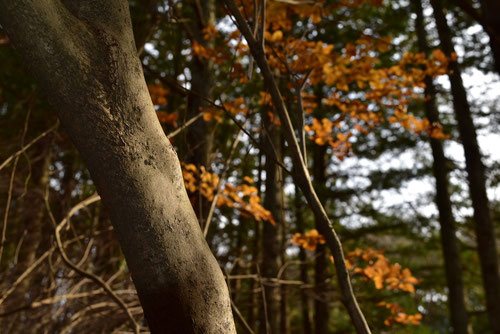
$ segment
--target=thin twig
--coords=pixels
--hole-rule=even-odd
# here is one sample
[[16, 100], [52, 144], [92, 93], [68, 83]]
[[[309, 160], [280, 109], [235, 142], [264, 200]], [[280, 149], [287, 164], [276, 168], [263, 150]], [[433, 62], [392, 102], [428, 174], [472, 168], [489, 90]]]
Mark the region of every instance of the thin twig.
[[241, 323], [248, 333], [253, 334], [254, 334], [254, 332], [249, 325], [233, 301], [231, 299], [231, 305], [235, 314], [236, 314]]
[[4, 302], [11, 293], [16, 289], [18, 285], [32, 273], [50, 254], [54, 251], [55, 247], [53, 247], [48, 250], [41, 256], [29, 267], [17, 278], [15, 282], [11, 284], [10, 288], [5, 292], [4, 292], [0, 298], [0, 305]]
[[262, 297], [263, 301], [263, 311], [265, 318], [265, 322], [266, 334], [269, 334], [270, 328], [269, 320], [268, 315], [268, 309], [267, 305], [265, 289], [260, 271], [260, 269], [258, 265], [256, 265], [258, 280], [260, 284]]
[[[4, 246], [6, 241], [6, 237], [7, 225], [11, 206], [15, 176], [20, 155], [16, 155], [14, 159], [14, 165], [13, 165], [9, 183], [8, 194], [4, 215], [1, 234], [0, 251], [0, 264], [2, 258]], [[24, 141], [28, 130], [28, 126], [31, 113], [31, 109], [29, 109], [25, 120], [21, 140], [21, 151], [24, 152], [23, 148], [24, 146]]]
[[[76, 293], [72, 293], [57, 295], [40, 300], [9, 310], [0, 314], [0, 318], [3, 317], [9, 316], [20, 311], [31, 310], [45, 306], [49, 306], [63, 301], [67, 301], [75, 299], [79, 299], [107, 294], [103, 289], [93, 290], [94, 291]], [[135, 295], [137, 291], [133, 290], [115, 290], [114, 292], [118, 295]]]
[[305, 123], [304, 118], [305, 118], [305, 114], [303, 106], [302, 93], [303, 90], [311, 73], [313, 72], [311, 68], [306, 74], [303, 79], [303, 80], [297, 89], [297, 100], [298, 106], [297, 119], [297, 123], [296, 127], [298, 134], [300, 146], [303, 159], [306, 166], [308, 165], [307, 160], [306, 144], [304, 127]]
[[191, 118], [179, 127], [168, 134], [167, 133], [167, 138], [170, 139], [176, 136], [177, 135], [192, 124], [201, 117], [203, 116], [203, 113], [199, 113], [199, 114]]
[[10, 176], [8, 192], [6, 206], [4, 212], [1, 234], [0, 249], [0, 263], [2, 258], [4, 246], [6, 241], [6, 234], [11, 204], [13, 192], [13, 188], [17, 166], [19, 160], [19, 156], [16, 156], [14, 160], [14, 165], [13, 163], [12, 171]]
[[54, 125], [42, 133], [20, 149], [20, 150], [16, 152], [0, 164], [0, 171], [4, 168], [17, 157], [24, 153], [28, 149], [35, 144], [40, 140], [58, 128], [59, 124], [58, 120]]
[[46, 200], [46, 204], [49, 216], [55, 225], [55, 235], [57, 248], [61, 255], [64, 263], [73, 270], [82, 276], [91, 280], [102, 287], [106, 291], [113, 301], [115, 301], [118, 306], [124, 310], [130, 321], [136, 333], [139, 333], [140, 329], [140, 325], [136, 321], [126, 304], [111, 288], [107, 283], [97, 276], [80, 268], [70, 260], [64, 249], [60, 234], [61, 229], [68, 223], [70, 218], [80, 210], [87, 207], [87, 206], [100, 200], [100, 196], [98, 194], [94, 194], [79, 203], [72, 208], [61, 222], [57, 224], [51, 212], [47, 197]]
[[209, 227], [211, 223], [212, 218], [219, 195], [223, 185], [225, 182], [226, 175], [229, 169], [230, 163], [238, 145], [240, 141], [240, 135], [242, 131], [240, 130], [236, 137], [235, 141], [234, 141], [229, 155], [225, 162], [223, 171], [218, 181], [214, 197], [211, 204], [207, 218], [205, 224], [203, 233], [205, 238], [207, 237]]

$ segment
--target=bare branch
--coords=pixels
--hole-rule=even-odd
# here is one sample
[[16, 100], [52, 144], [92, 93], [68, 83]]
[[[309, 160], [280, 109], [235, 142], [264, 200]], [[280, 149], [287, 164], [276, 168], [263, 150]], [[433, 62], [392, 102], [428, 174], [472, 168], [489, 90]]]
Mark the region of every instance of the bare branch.
[[55, 231], [56, 242], [57, 248], [60, 253], [65, 264], [79, 274], [91, 280], [103, 288], [108, 293], [112, 300], [116, 302], [125, 312], [129, 318], [133, 329], [134, 327], [136, 333], [139, 333], [139, 329], [140, 327], [131, 313], [124, 301], [118, 296], [116, 294], [107, 283], [97, 276], [80, 268], [70, 260], [64, 249], [60, 234], [62, 228], [69, 222], [70, 218], [80, 210], [95, 202], [100, 201], [100, 195], [94, 194], [76, 205], [70, 210], [65, 218], [58, 224], [54, 220], [48, 201], [46, 201], [47, 210], [49, 211], [49, 215], [51, 219], [56, 226]]
[[249, 26], [239, 10], [234, 0], [223, 0], [230, 13], [234, 18], [239, 29], [245, 38], [248, 44], [253, 57], [261, 70], [265, 83], [283, 127], [286, 139], [290, 149], [295, 173], [292, 174], [294, 180], [299, 186], [310, 206], [314, 214], [318, 230], [323, 234], [333, 255], [339, 284], [341, 291], [342, 300], [351, 318], [351, 320], [358, 334], [367, 334], [371, 332], [363, 314], [360, 309], [355, 297], [346, 265], [341, 243], [329, 219], [327, 214], [318, 197], [312, 184], [307, 167], [304, 163], [304, 159], [299, 144], [295, 135], [291, 120], [280, 91], [275, 80], [266, 57], [262, 42], [255, 39]]
[[28, 149], [39, 141], [46, 136], [58, 128], [59, 124], [58, 120], [55, 124], [35, 138], [27, 144], [21, 147], [21, 149], [16, 152], [12, 155], [3, 161], [0, 165], [0, 171], [8, 165], [16, 158], [20, 155], [27, 151]]

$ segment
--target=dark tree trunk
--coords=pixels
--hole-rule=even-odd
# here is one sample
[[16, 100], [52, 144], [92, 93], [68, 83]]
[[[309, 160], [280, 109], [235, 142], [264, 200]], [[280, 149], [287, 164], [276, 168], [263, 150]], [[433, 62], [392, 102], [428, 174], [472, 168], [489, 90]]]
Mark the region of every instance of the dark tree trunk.
[[[276, 278], [279, 268], [281, 246], [280, 241], [281, 207], [280, 188], [281, 172], [273, 157], [266, 155], [265, 164], [265, 188], [264, 207], [271, 211], [276, 222], [275, 226], [265, 221], [263, 224], [262, 237], [262, 257], [261, 274], [264, 279]], [[261, 307], [260, 324], [259, 333], [279, 333], [280, 325], [279, 309], [280, 293], [279, 287], [268, 282], [264, 285], [265, 301], [265, 307]], [[271, 121], [265, 109], [262, 114], [265, 129], [263, 134], [264, 144], [275, 151], [277, 157], [281, 157], [281, 145], [279, 129]]]
[[[448, 178], [447, 161], [444, 152], [442, 143], [439, 139], [430, 138], [430, 142], [433, 158], [433, 172], [436, 184], [436, 190], [435, 201], [439, 213], [439, 217], [441, 240], [448, 291], [448, 300], [450, 316], [450, 322], [454, 333], [467, 334], [467, 315], [464, 298], [464, 292], [460, 254], [456, 234], [455, 223], [452, 211], [452, 204], [450, 199]], [[439, 115], [436, 103], [436, 91], [431, 77], [425, 77], [425, 114], [429, 121], [433, 124], [439, 123]], [[416, 16], [416, 29], [420, 51], [429, 54], [429, 48], [426, 40], [427, 36], [424, 25], [424, 19], [422, 5], [420, 0], [414, 0]]]
[[[281, 211], [279, 215], [280, 219], [277, 223], [279, 224], [281, 234], [280, 237], [280, 258], [283, 271], [279, 279], [283, 280], [287, 280], [287, 271], [285, 266], [287, 261], [286, 250], [288, 242], [287, 234], [288, 230], [286, 225], [283, 220], [285, 200], [284, 186], [285, 184], [283, 177], [285, 176], [279, 168], [279, 178], [278, 182], [279, 198], [279, 207]], [[284, 284], [279, 285], [280, 291], [280, 313], [279, 311], [280, 319], [280, 334], [288, 334], [290, 330], [289, 326], [288, 307], [288, 286]], [[281, 145], [281, 152], [285, 152], [285, 141], [281, 133], [280, 147]]]
[[[213, 86], [212, 65], [208, 59], [194, 55], [190, 64], [191, 86], [187, 99], [186, 121], [200, 114], [207, 105], [206, 99], [211, 99]], [[209, 123], [205, 122], [203, 118], [199, 118], [186, 130], [186, 153], [183, 159], [184, 161], [209, 168], [210, 161], [209, 157], [212, 150], [213, 136], [213, 132]], [[204, 39], [204, 31], [207, 26], [211, 25], [215, 25], [215, 0], [207, 0], [202, 2], [194, 1], [188, 1], [190, 14], [195, 24], [189, 26], [189, 30], [191, 42], [200, 44], [206, 47], [211, 47], [212, 43]], [[210, 203], [198, 193], [194, 205], [195, 211], [203, 228], [206, 223], [205, 219], [210, 207]]]
[[500, 75], [500, 20], [498, 16], [500, 12], [500, 1], [496, 0], [480, 0], [481, 8], [481, 12], [485, 29], [489, 36], [490, 41], [489, 43], [492, 51], [492, 55], [494, 60], [495, 71]]
[[[308, 292], [303, 286], [300, 292], [301, 310], [303, 334], [312, 334], [310, 303]], [[302, 204], [300, 196], [300, 190], [295, 186], [295, 210], [297, 226], [297, 232], [303, 234], [305, 230], [304, 222], [302, 214]], [[305, 250], [301, 247], [299, 251], [300, 269], [300, 279], [304, 285], [308, 285], [309, 279], [307, 261], [307, 255]]]
[[111, 0], [103, 2], [56, 1], [0, 0], [0, 22], [46, 93], [49, 101], [57, 111], [62, 124], [87, 164], [104, 204], [108, 209], [152, 333], [235, 333], [226, 283], [219, 267], [203, 237], [185, 190], [177, 156], [164, 134], [156, 116], [145, 82], [134, 41], [127, 2], [123, 0]]
[[[210, 99], [212, 94], [213, 80], [211, 70], [211, 62], [205, 58], [194, 55], [190, 65], [191, 87], [187, 102], [187, 120], [201, 113], [203, 108], [207, 106], [205, 99]], [[186, 161], [199, 165], [207, 166], [212, 143], [211, 132], [207, 123], [203, 119], [199, 119], [191, 125], [187, 132], [186, 145], [187, 143]], [[195, 1], [188, 1], [191, 15], [195, 23], [189, 28], [191, 42], [200, 44], [206, 47], [210, 47], [212, 43], [204, 39], [204, 30], [207, 26], [215, 24], [215, 4], [214, 0], [199, 2], [199, 9]]]
[[[469, 189], [473, 208], [478, 251], [480, 262], [483, 282], [485, 291], [488, 316], [494, 333], [500, 333], [500, 282], [494, 229], [489, 210], [489, 203], [486, 191], [485, 169], [482, 163], [482, 158], [478, 144], [476, 132], [461, 75], [461, 71], [457, 62], [450, 62], [449, 75], [455, 115], [462, 144], [464, 148]], [[442, 50], [448, 57], [455, 51], [452, 42], [452, 35], [446, 19], [441, 0], [431, 0]]]
[[[326, 245], [318, 245], [318, 246], [315, 252], [315, 264], [314, 268], [315, 274], [315, 312], [314, 316], [315, 332], [317, 334], [327, 334], [329, 331], [328, 327], [329, 319], [329, 310], [327, 289], [329, 285], [327, 282], [328, 276], [328, 266], [327, 249]], [[325, 186], [326, 179], [326, 175], [325, 171], [326, 167], [326, 146], [314, 145], [313, 154], [313, 174], [315, 186], [319, 189]]]
[[[249, 288], [249, 306], [247, 320], [252, 329], [255, 331], [257, 330], [257, 319], [259, 315], [258, 310], [260, 306], [258, 303], [260, 296], [258, 284], [255, 280], [251, 280]], [[262, 229], [262, 222], [254, 221], [254, 236], [252, 246], [252, 264], [250, 272], [254, 273], [257, 266], [261, 263], [261, 259]], [[259, 196], [261, 196], [262, 181], [263, 163], [262, 165], [263, 155], [261, 150], [258, 156], [258, 176], [256, 184]], [[262, 146], [264, 141], [261, 133], [259, 140]]]

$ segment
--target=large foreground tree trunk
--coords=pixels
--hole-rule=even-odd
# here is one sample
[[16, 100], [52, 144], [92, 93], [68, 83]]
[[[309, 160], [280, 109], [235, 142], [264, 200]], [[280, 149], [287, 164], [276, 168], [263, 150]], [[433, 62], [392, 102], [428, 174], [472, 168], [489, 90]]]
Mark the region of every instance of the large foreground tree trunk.
[[58, 114], [62, 124], [85, 160], [104, 203], [108, 208], [149, 324], [154, 333], [235, 333], [226, 284], [221, 272], [204, 239], [185, 190], [177, 156], [164, 134], [154, 112], [137, 55], [132, 32], [127, 0], [88, 1], [18, 0], [0, 0], [0, 22], [37, 79]]
[[[438, 139], [430, 138], [430, 142], [433, 158], [433, 170], [436, 186], [435, 202], [439, 213], [440, 233], [447, 285], [448, 287], [448, 301], [450, 316], [450, 322], [453, 334], [468, 334], [467, 322], [467, 314], [464, 297], [464, 288], [462, 276], [462, 269], [454, 219], [452, 211], [452, 205], [448, 188], [449, 188], [447, 163], [442, 142]], [[436, 90], [432, 78], [428, 76], [425, 79], [425, 103], [424, 107], [426, 116], [432, 124], [439, 123], [439, 114], [436, 103]], [[419, 51], [429, 54], [429, 48], [427, 42], [427, 35], [425, 30], [423, 8], [420, 0], [414, 0], [414, 10], [416, 14], [416, 31], [418, 39]]]
[[[500, 281], [494, 227], [489, 210], [489, 203], [486, 191], [486, 183], [484, 166], [482, 162], [482, 157], [477, 140], [477, 136], [461, 75], [460, 67], [456, 61], [451, 61], [449, 71], [449, 77], [453, 99], [453, 105], [461, 141], [464, 149], [466, 166], [470, 196], [474, 212], [475, 229], [477, 241], [477, 248], [480, 262], [488, 315], [494, 333], [500, 333]], [[452, 34], [446, 19], [441, 0], [431, 0], [440, 41], [441, 48], [447, 56], [451, 56], [454, 51], [452, 40]]]

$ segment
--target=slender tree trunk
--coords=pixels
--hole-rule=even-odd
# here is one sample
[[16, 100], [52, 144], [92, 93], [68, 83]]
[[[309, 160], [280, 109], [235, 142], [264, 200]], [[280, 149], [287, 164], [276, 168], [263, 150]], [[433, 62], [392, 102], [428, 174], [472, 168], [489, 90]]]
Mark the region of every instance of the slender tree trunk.
[[37, 79], [58, 114], [62, 124], [85, 160], [104, 203], [108, 208], [149, 325], [153, 333], [235, 333], [227, 287], [219, 267], [203, 237], [185, 190], [177, 156], [164, 134], [154, 112], [135, 47], [127, 2], [123, 0], [111, 0], [103, 2], [0, 0], [0, 22]]
[[473, 5], [472, 0], [455, 0], [451, 2], [459, 7], [468, 15], [482, 26], [484, 31], [489, 35], [489, 43], [492, 53], [494, 69], [500, 75], [500, 20], [498, 20], [498, 12], [500, 12], [500, 2], [496, 0], [479, 0], [481, 7], [478, 11]]
[[[329, 311], [327, 290], [328, 268], [327, 250], [326, 245], [318, 245], [318, 246], [315, 252], [315, 303], [314, 301], [315, 308], [314, 321], [316, 334], [325, 334], [329, 333], [328, 325], [329, 321]], [[326, 164], [325, 158], [326, 152], [326, 146], [314, 145], [313, 152], [313, 174], [315, 186], [318, 187], [324, 186], [326, 181], [326, 176], [325, 172]]]
[[[211, 70], [211, 62], [203, 57], [199, 57], [195, 55], [192, 60], [190, 67], [191, 81], [191, 88], [187, 103], [187, 119], [198, 115], [206, 104], [205, 99], [211, 97], [213, 85], [213, 80]], [[187, 134], [187, 153], [186, 160], [195, 164], [207, 166], [208, 161], [208, 156], [211, 150], [212, 140], [208, 125], [203, 119], [199, 119], [191, 125]], [[214, 0], [200, 2], [200, 9], [199, 15], [191, 14], [197, 16], [195, 23], [190, 31], [192, 35], [190, 37], [193, 43], [195, 42], [209, 48], [212, 44], [204, 39], [204, 29], [209, 25], [215, 25], [215, 4]], [[198, 12], [196, 8], [196, 1], [190, 1], [191, 11], [195, 13]]]
[[[252, 329], [255, 331], [257, 330], [257, 318], [259, 315], [257, 310], [259, 306], [258, 302], [260, 299], [260, 293], [257, 292], [259, 289], [256, 281], [251, 279], [249, 289], [249, 306], [247, 320]], [[254, 235], [252, 247], [252, 264], [250, 273], [254, 273], [257, 266], [261, 263], [261, 259], [262, 229], [262, 222], [254, 221]], [[261, 197], [262, 179], [263, 166], [262, 162], [263, 158], [263, 153], [259, 150], [258, 161], [258, 176], [256, 184], [258, 191], [259, 197]], [[259, 140], [262, 146], [264, 141], [261, 133]]]
[[[500, 333], [500, 282], [494, 229], [489, 210], [489, 205], [486, 188], [485, 172], [480, 151], [477, 140], [477, 136], [461, 75], [461, 71], [457, 62], [450, 62], [449, 75], [454, 109], [461, 141], [464, 148], [469, 189], [473, 208], [478, 251], [486, 299], [486, 303], [489, 319], [494, 333]], [[440, 0], [431, 0], [437, 27], [442, 49], [448, 57], [454, 52], [451, 32]]]
[[[288, 230], [286, 225], [283, 220], [285, 207], [285, 196], [284, 189], [285, 181], [283, 172], [279, 168], [278, 193], [279, 191], [280, 220], [279, 222], [281, 235], [280, 236], [280, 252], [281, 268], [283, 271], [279, 278], [282, 280], [287, 280], [287, 271], [285, 267], [287, 260], [286, 250], [288, 242], [287, 234]], [[284, 284], [279, 285], [280, 291], [280, 334], [286, 334], [290, 333], [288, 311], [288, 286]], [[285, 152], [285, 140], [282, 133], [281, 135], [280, 144], [281, 148], [280, 151]]]
[[[450, 322], [454, 333], [466, 334], [468, 332], [467, 325], [467, 315], [464, 298], [464, 292], [460, 254], [456, 234], [455, 223], [452, 211], [452, 204], [450, 199], [448, 178], [447, 161], [445, 156], [442, 142], [438, 139], [430, 138], [430, 143], [433, 156], [433, 172], [436, 184], [436, 191], [435, 200], [439, 215], [440, 230], [443, 255], [445, 266], [445, 271], [448, 289], [448, 300], [450, 316]], [[436, 103], [436, 93], [432, 78], [427, 76], [425, 79], [425, 110], [426, 116], [432, 124], [439, 123], [439, 115]], [[429, 49], [426, 38], [422, 5], [420, 0], [414, 0], [416, 16], [416, 29], [420, 51], [429, 54]]]
[[[280, 190], [280, 170], [272, 157], [266, 156], [265, 165], [265, 190], [264, 205], [272, 214], [277, 224], [263, 223], [262, 246], [262, 260], [261, 271], [263, 279], [276, 278], [279, 269], [280, 249], [281, 251], [280, 240], [281, 207]], [[280, 291], [279, 287], [269, 283], [264, 284], [265, 302], [265, 307], [261, 307], [259, 333], [279, 333], [280, 325], [279, 309]], [[265, 129], [263, 134], [265, 145], [275, 150], [277, 158], [281, 156], [281, 147], [279, 130], [271, 121], [265, 109], [262, 114]]]
[[[301, 310], [302, 320], [302, 330], [304, 334], [312, 334], [311, 315], [310, 306], [310, 302], [307, 290], [303, 286], [300, 291]], [[303, 234], [305, 231], [305, 226], [302, 214], [302, 204], [300, 195], [300, 191], [296, 185], [295, 187], [295, 211], [297, 226], [297, 232]], [[301, 247], [299, 251], [300, 269], [300, 279], [305, 286], [309, 283], [309, 279], [307, 267], [307, 255], [305, 250]]]
[[490, 41], [489, 43], [492, 51], [492, 55], [494, 60], [494, 64], [496, 72], [500, 75], [500, 21], [498, 17], [500, 10], [500, 1], [496, 0], [480, 0], [481, 8], [481, 12], [484, 23], [486, 25], [485, 29], [489, 36]]
[[[190, 92], [187, 99], [187, 104], [186, 121], [200, 114], [207, 105], [205, 99], [211, 99], [213, 85], [212, 68], [211, 61], [203, 57], [194, 55], [190, 64], [191, 86]], [[210, 124], [199, 118], [186, 130], [186, 154], [183, 158], [187, 162], [193, 163], [197, 166], [204, 166], [209, 167], [209, 156], [212, 151], [213, 133]], [[190, 13], [195, 23], [190, 26], [191, 42], [200, 44], [206, 47], [211, 47], [213, 43], [204, 39], [204, 29], [210, 25], [215, 25], [215, 0], [209, 0], [201, 1], [195, 0], [193, 1], [188, 1]], [[195, 210], [201, 225], [205, 225], [205, 219], [210, 207], [210, 203], [198, 193], [197, 200], [194, 204]]]
[[134, 6], [132, 12], [136, 15], [132, 17], [132, 22], [136, 47], [138, 51], [138, 54], [142, 54], [145, 45], [149, 40], [161, 18], [158, 8], [161, 4], [161, 0], [143, 0], [134, 2]]

